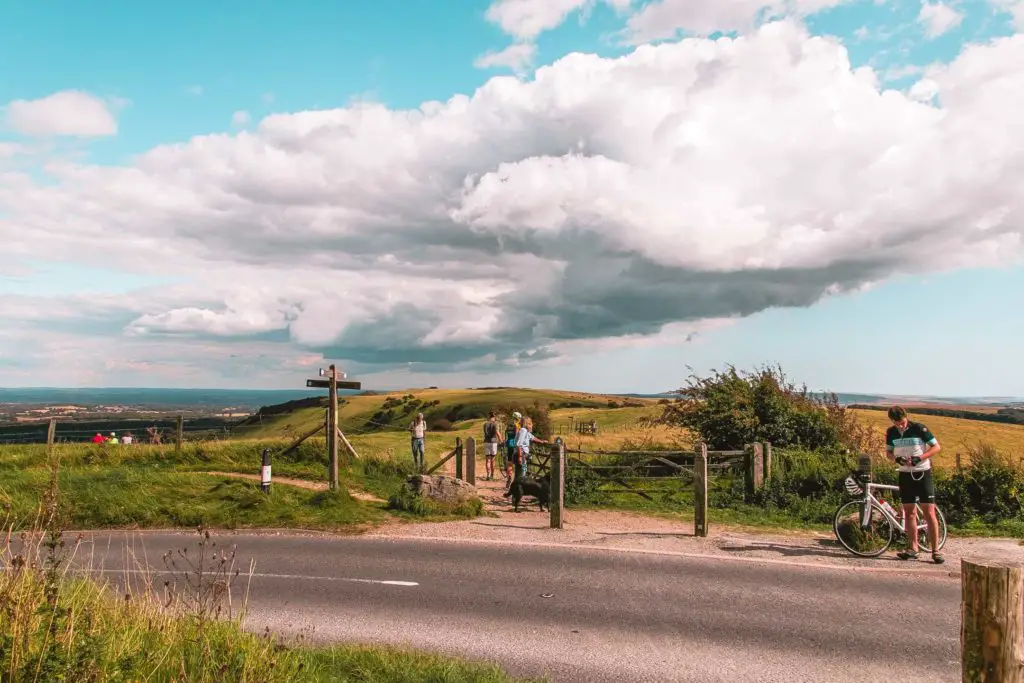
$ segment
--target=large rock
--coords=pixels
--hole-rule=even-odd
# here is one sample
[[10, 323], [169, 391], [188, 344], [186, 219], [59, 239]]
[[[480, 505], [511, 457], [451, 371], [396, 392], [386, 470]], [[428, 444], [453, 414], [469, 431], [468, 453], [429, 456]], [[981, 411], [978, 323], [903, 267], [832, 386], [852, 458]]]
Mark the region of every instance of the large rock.
[[476, 487], [462, 480], [443, 475], [434, 476], [428, 475], [413, 475], [406, 480], [406, 487], [410, 492], [425, 498], [447, 503], [456, 503], [471, 499], [478, 496]]

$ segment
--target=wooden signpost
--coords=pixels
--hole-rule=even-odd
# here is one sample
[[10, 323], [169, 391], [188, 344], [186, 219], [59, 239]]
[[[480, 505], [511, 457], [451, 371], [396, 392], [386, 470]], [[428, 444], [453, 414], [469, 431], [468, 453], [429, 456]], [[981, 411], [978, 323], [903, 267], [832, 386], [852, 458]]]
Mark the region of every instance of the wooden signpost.
[[[337, 490], [339, 483], [338, 460], [338, 449], [340, 441], [344, 441], [347, 450], [354, 455], [354, 450], [344, 437], [338, 425], [337, 392], [338, 388], [360, 390], [362, 382], [344, 381], [345, 373], [338, 371], [335, 365], [331, 364], [326, 372], [321, 369], [321, 375], [327, 379], [307, 379], [306, 386], [310, 388], [325, 388], [329, 389], [328, 409], [326, 431], [329, 465], [328, 470], [329, 490]], [[339, 374], [343, 380], [339, 382]]]

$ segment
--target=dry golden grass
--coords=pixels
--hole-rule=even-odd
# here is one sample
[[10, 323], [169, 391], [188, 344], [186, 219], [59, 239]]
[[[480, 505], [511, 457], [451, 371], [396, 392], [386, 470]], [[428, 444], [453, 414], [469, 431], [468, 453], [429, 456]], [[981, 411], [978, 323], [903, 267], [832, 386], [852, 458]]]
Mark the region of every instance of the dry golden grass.
[[[687, 449], [693, 445], [688, 431], [664, 426], [651, 426], [644, 424], [644, 420], [661, 414], [662, 407], [652, 403], [642, 407], [589, 409], [585, 408], [562, 409], [551, 411], [550, 416], [555, 436], [560, 436], [571, 450], [618, 450], [625, 446], [645, 446], [659, 448], [667, 447]], [[574, 423], [596, 420], [599, 433], [595, 436], [577, 434], [573, 427]]]
[[[1024, 456], [1024, 425], [1015, 425], [927, 415], [916, 415], [910, 410], [911, 419], [922, 422], [935, 434], [944, 450], [936, 457], [935, 465], [942, 467], [954, 466], [956, 452], [967, 454], [968, 448], [983, 443], [991, 444], [1001, 451], [1013, 456]], [[885, 412], [873, 410], [853, 410], [859, 420], [883, 432], [891, 425]]]

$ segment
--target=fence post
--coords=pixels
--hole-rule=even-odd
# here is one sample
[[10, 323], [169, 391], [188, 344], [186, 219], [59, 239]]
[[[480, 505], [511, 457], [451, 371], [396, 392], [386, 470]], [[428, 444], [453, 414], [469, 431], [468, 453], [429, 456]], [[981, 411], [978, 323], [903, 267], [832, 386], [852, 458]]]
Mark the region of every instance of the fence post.
[[958, 473], [962, 471], [961, 453], [956, 453], [955, 458], [955, 466]]
[[475, 437], [468, 437], [465, 446], [465, 459], [466, 481], [472, 485], [476, 484], [475, 466], [476, 462], [476, 458]]
[[763, 487], [764, 479], [764, 470], [763, 451], [762, 444], [758, 443], [754, 443], [747, 446], [745, 474], [745, 487], [748, 495], [752, 495], [755, 491], [759, 490]]
[[176, 422], [175, 451], [175, 453], [180, 455], [183, 438], [183, 416], [178, 414]]
[[456, 437], [455, 472], [455, 478], [459, 479], [463, 479], [463, 460], [464, 454], [462, 441], [460, 437]]
[[565, 445], [561, 438], [555, 438], [556, 451], [551, 458], [551, 472], [549, 506], [550, 518], [550, 528], [557, 529], [563, 529], [563, 523], [564, 498], [565, 486], [566, 460]]
[[764, 464], [764, 482], [766, 483], [771, 479], [772, 473], [772, 446], [771, 442], [764, 442], [763, 446], [764, 450], [763, 452]]
[[56, 425], [57, 423], [56, 419], [50, 419], [47, 434], [47, 455], [52, 456], [55, 440]]
[[701, 442], [694, 451], [694, 535], [698, 537], [706, 537], [708, 533], [707, 516], [708, 507], [707, 502], [708, 498], [707, 493], [708, 482], [707, 475], [708, 456], [706, 443]]
[[269, 494], [271, 481], [271, 454], [270, 449], [265, 449], [262, 451], [261, 464], [261, 491]]
[[1024, 683], [1024, 569], [1024, 565], [981, 560], [973, 561], [962, 559], [961, 563], [962, 589], [961, 620], [961, 642], [962, 682], [967, 683]]

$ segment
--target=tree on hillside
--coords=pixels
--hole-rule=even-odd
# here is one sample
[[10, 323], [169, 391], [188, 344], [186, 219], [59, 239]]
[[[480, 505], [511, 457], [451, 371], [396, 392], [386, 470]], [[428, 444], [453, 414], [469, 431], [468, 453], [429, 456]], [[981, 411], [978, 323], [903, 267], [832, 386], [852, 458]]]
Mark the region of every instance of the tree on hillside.
[[874, 452], [878, 446], [878, 435], [857, 421], [855, 416], [840, 405], [835, 394], [817, 396], [809, 392], [806, 386], [796, 387], [779, 367], [765, 367], [752, 372], [739, 372], [731, 364], [725, 372], [714, 370], [707, 378], [691, 374], [686, 387], [678, 391], [682, 400], [664, 406], [658, 423], [689, 429], [714, 450], [738, 450], [753, 442], [769, 442], [778, 447], [798, 446], [815, 450], [839, 450], [852, 449], [859, 452]]

